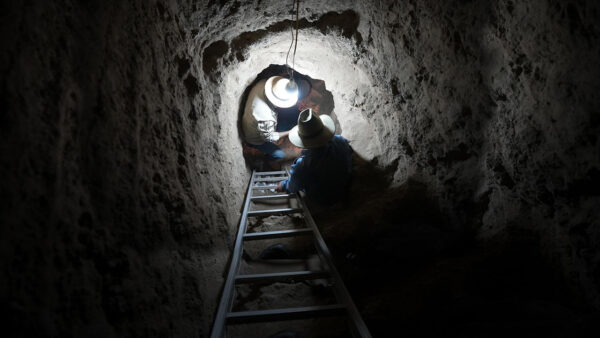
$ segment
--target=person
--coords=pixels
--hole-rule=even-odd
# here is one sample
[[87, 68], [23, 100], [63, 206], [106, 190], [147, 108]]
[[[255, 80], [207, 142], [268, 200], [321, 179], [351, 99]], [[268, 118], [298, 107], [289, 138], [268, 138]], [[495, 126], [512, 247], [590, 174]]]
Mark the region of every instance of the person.
[[278, 123], [278, 114], [275, 107], [271, 101], [277, 98], [269, 99], [269, 95], [272, 91], [274, 86], [283, 78], [279, 76], [275, 76], [268, 79], [264, 79], [256, 83], [249, 92], [246, 102], [242, 119], [242, 129], [246, 143], [251, 147], [265, 153], [270, 166], [275, 169], [279, 168], [279, 163], [284, 157], [284, 151], [274, 143], [289, 135], [289, 131], [294, 125], [287, 122], [286, 117], [282, 115], [281, 123]]
[[348, 191], [352, 170], [352, 149], [348, 141], [340, 135], [335, 135], [335, 126], [333, 120], [328, 115], [317, 115], [309, 108], [300, 113], [297, 126], [293, 127], [288, 136], [292, 144], [303, 149], [300, 157], [296, 159], [292, 165], [289, 178], [278, 183], [276, 191], [282, 192], [295, 193], [299, 191], [304, 191], [308, 198], [319, 204], [330, 205], [340, 200]]

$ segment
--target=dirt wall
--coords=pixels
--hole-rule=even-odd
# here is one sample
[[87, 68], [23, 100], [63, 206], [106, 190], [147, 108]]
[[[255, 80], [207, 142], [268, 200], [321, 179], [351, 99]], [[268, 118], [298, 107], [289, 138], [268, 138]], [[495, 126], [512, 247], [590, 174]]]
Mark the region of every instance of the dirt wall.
[[[248, 174], [237, 128], [237, 114], [242, 93], [260, 71], [272, 64], [283, 64], [290, 39], [291, 9], [286, 1], [175, 1], [81, 2], [63, 0], [2, 4], [0, 71], [0, 190], [2, 194], [0, 238], [1, 295], [5, 316], [14, 332], [55, 336], [206, 336], [209, 332], [236, 228]], [[340, 216], [323, 225], [349, 277], [362, 263], [352, 263], [354, 255], [369, 257], [369, 244], [384, 241], [381, 253], [404, 261], [411, 257], [444, 257], [465, 243], [502, 252], [514, 243], [520, 248], [532, 247], [537, 258], [568, 283], [569, 289], [593, 309], [600, 306], [598, 201], [600, 160], [599, 129], [599, 5], [593, 1], [321, 1], [301, 1], [299, 46], [295, 65], [302, 74], [324, 80], [334, 99], [334, 112], [363, 165], [354, 190], [374, 200], [354, 200], [351, 211], [339, 208]], [[368, 322], [386, 328], [388, 308], [358, 291]], [[458, 276], [475, 272], [458, 269], [438, 284], [461, 283]], [[520, 251], [509, 250], [510, 262], [519, 261]], [[429, 276], [413, 275], [409, 288]], [[468, 267], [467, 258], [454, 266]], [[424, 304], [417, 296], [409, 304]], [[403, 243], [408, 250], [396, 250]]]

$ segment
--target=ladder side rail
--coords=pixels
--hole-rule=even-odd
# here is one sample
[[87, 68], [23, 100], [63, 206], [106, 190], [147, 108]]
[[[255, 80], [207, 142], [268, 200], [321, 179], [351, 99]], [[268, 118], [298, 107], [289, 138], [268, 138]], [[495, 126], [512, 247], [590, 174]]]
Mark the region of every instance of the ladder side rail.
[[227, 314], [230, 310], [233, 300], [235, 276], [239, 268], [243, 247], [243, 237], [246, 232], [248, 213], [252, 194], [252, 190], [257, 172], [253, 171], [247, 193], [242, 215], [239, 226], [231, 261], [225, 284], [217, 311], [210, 338], [220, 338], [224, 337]]
[[303, 210], [306, 221], [313, 230], [315, 241], [315, 245], [322, 259], [323, 259], [335, 281], [334, 288], [339, 299], [342, 302], [347, 306], [348, 315], [353, 323], [353, 328], [360, 338], [370, 338], [372, 337], [368, 329], [349, 294], [340, 275], [335, 267], [331, 254], [321, 234], [300, 193], [296, 193], [296, 197], [299, 204]]

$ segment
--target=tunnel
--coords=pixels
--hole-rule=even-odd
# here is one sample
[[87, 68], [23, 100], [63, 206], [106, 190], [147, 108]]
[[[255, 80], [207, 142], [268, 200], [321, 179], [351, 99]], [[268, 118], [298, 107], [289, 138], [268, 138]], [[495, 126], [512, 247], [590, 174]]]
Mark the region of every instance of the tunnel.
[[[293, 27], [298, 26], [298, 45], [293, 68], [326, 94], [337, 128], [354, 149], [352, 185], [342, 204], [309, 207], [360, 314], [374, 337], [481, 337], [530, 336], [587, 337], [600, 323], [600, 66], [600, 3], [594, 1], [416, 0], [300, 0], [297, 21], [292, 1], [255, 0], [43, 1], [3, 2], [1, 8], [0, 183], [0, 253], [3, 335], [9, 337], [209, 337], [231, 256], [245, 195], [255, 163], [247, 158], [238, 120], [246, 91], [263, 71], [284, 69]], [[326, 324], [302, 337], [333, 337]], [[275, 330], [267, 326], [245, 337], [271, 337]], [[278, 296], [277, 290], [265, 288], [259, 296]]]

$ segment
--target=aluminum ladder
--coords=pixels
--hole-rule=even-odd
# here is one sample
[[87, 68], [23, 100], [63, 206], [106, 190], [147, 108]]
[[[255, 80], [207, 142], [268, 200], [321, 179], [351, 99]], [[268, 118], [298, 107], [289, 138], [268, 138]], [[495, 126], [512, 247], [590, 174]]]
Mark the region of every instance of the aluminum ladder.
[[[248, 188], [242, 214], [229, 269], [217, 311], [210, 338], [221, 338], [226, 337], [226, 324], [243, 323], [270, 322], [281, 320], [291, 320], [336, 315], [346, 315], [353, 336], [364, 338], [371, 337], [370, 333], [351, 298], [340, 276], [335, 267], [330, 253], [301, 195], [295, 194], [268, 193], [260, 196], [253, 194], [255, 190], [268, 191], [277, 187], [276, 183], [285, 179], [290, 175], [287, 171], [279, 171], [259, 172], [253, 171]], [[235, 295], [235, 286], [244, 283], [260, 283], [282, 281], [296, 281], [327, 278], [332, 282], [336, 304], [315, 306], [262, 310], [232, 312], [232, 308]], [[312, 235], [316, 251], [325, 269], [321, 271], [303, 271], [251, 274], [241, 275], [239, 271], [245, 241], [299, 236]], [[275, 231], [252, 233], [247, 233], [248, 223], [248, 216], [293, 214], [302, 213], [307, 226], [302, 229]], [[250, 210], [251, 201], [284, 199], [295, 198], [297, 202], [298, 208], [285, 208], [265, 210]]]

